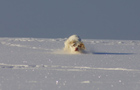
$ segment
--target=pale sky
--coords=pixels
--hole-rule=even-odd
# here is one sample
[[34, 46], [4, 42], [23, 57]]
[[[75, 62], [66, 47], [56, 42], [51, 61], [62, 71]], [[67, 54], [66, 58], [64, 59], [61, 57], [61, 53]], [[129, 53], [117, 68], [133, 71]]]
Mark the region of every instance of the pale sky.
[[78, 35], [82, 38], [89, 39], [109, 39], [130, 40], [140, 40], [140, 0], [0, 0], [0, 37], [23, 37], [44, 38], [63, 38], [68, 37], [73, 34], [77, 34]]

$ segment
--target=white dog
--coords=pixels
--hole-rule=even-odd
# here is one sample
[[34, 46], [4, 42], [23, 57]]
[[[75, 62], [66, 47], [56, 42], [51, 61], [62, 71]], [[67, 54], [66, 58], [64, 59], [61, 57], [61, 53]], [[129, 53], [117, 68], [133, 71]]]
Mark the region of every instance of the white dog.
[[72, 53], [82, 53], [83, 51], [84, 49], [85, 51], [85, 46], [81, 40], [79, 36], [75, 35], [70, 36], [65, 42], [64, 45], [65, 45], [64, 50]]

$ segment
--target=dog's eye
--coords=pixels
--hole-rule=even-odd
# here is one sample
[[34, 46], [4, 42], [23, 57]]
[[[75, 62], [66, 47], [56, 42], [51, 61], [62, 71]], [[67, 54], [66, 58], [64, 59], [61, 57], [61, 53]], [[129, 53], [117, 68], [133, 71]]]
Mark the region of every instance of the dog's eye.
[[81, 47], [81, 45], [78, 45], [78, 47]]
[[71, 45], [74, 46], [76, 46], [76, 44]]
[[75, 47], [76, 45], [76, 43], [74, 43], [70, 46]]

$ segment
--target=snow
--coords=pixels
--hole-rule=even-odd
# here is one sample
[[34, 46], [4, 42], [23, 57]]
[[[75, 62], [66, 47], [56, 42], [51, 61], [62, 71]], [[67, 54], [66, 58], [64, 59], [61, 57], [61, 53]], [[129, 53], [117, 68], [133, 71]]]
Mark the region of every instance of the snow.
[[85, 53], [81, 54], [70, 54], [66, 53], [62, 50], [64, 46], [64, 42], [66, 39], [57, 38], [59, 39], [34, 38], [0, 38], [0, 53], [1, 51], [0, 58], [0, 90], [140, 90], [140, 41], [136, 40], [101, 40], [87, 39], [83, 39], [86, 49]]

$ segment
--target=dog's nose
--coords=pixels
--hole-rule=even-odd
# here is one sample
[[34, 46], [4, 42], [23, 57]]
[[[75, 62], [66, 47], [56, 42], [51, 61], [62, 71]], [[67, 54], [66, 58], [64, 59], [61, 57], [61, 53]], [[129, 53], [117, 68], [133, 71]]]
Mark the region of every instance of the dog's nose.
[[78, 51], [78, 48], [76, 48], [75, 51]]

